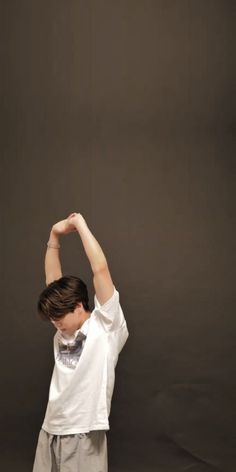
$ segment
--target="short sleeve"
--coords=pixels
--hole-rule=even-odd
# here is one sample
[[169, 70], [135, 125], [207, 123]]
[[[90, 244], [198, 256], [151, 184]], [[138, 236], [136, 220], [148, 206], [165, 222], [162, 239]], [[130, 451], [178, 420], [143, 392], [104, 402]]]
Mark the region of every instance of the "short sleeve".
[[123, 311], [120, 305], [119, 297], [119, 293], [114, 286], [114, 291], [112, 296], [101, 306], [95, 294], [94, 298], [95, 310], [96, 314], [100, 319], [102, 323], [105, 330], [108, 331], [108, 330], [113, 331], [118, 329], [122, 327], [125, 322]]

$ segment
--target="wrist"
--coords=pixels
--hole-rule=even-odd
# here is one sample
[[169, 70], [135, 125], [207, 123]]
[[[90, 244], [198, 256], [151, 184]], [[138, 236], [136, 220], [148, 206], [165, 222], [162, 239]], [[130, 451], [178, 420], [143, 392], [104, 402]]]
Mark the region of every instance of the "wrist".
[[82, 215], [79, 213], [78, 213], [74, 222], [74, 225], [78, 232], [80, 228], [84, 225], [86, 225], [86, 222]]
[[49, 237], [49, 241], [55, 243], [53, 242], [58, 243], [59, 243], [59, 236], [60, 236], [59, 234], [54, 227], [52, 227]]

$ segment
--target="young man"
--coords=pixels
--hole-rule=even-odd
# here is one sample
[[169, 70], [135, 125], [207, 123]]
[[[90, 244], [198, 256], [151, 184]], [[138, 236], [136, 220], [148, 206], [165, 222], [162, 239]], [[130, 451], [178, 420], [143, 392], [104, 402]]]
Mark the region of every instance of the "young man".
[[[115, 378], [115, 368], [119, 354], [127, 340], [129, 334], [123, 312], [119, 302], [119, 293], [113, 284], [106, 258], [99, 244], [89, 229], [85, 220], [80, 213], [72, 213], [68, 218], [57, 223], [52, 227], [45, 256], [46, 288], [39, 297], [38, 308], [40, 315], [53, 323], [57, 331], [54, 337], [54, 349], [55, 363], [49, 393], [48, 403], [44, 420], [39, 435], [34, 463], [33, 472], [107, 472], [108, 468], [106, 430], [109, 430], [109, 417]], [[91, 312], [89, 305], [87, 287], [80, 278], [72, 276], [62, 277], [59, 253], [59, 235], [78, 231], [86, 254], [90, 263], [93, 274], [95, 308]]]

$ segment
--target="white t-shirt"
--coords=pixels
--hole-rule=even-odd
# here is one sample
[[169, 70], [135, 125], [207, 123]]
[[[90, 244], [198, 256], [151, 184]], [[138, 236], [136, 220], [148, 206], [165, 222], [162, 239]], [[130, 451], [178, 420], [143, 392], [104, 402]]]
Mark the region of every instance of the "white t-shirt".
[[[58, 329], [54, 337], [54, 351], [55, 363], [51, 381], [47, 408], [42, 428], [49, 433], [57, 435], [84, 433], [94, 430], [106, 430], [110, 429], [108, 420], [110, 411], [115, 379], [115, 369], [119, 354], [127, 340], [129, 335], [126, 322], [119, 300], [119, 293], [114, 286], [113, 296], [104, 304], [100, 305], [95, 294], [94, 299], [95, 307], [90, 316], [72, 338], [64, 338]], [[78, 341], [78, 337], [82, 337], [82, 344]]]

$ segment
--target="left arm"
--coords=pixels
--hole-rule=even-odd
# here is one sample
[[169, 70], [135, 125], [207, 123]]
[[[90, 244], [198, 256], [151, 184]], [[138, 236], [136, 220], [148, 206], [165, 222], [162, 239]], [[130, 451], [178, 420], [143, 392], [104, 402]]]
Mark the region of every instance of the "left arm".
[[114, 286], [108, 266], [106, 258], [101, 247], [96, 239], [88, 227], [86, 221], [80, 213], [74, 213], [68, 217], [70, 224], [74, 225], [79, 234], [86, 254], [90, 263], [93, 274], [93, 281], [96, 294], [98, 301], [102, 306], [113, 294], [114, 290]]

